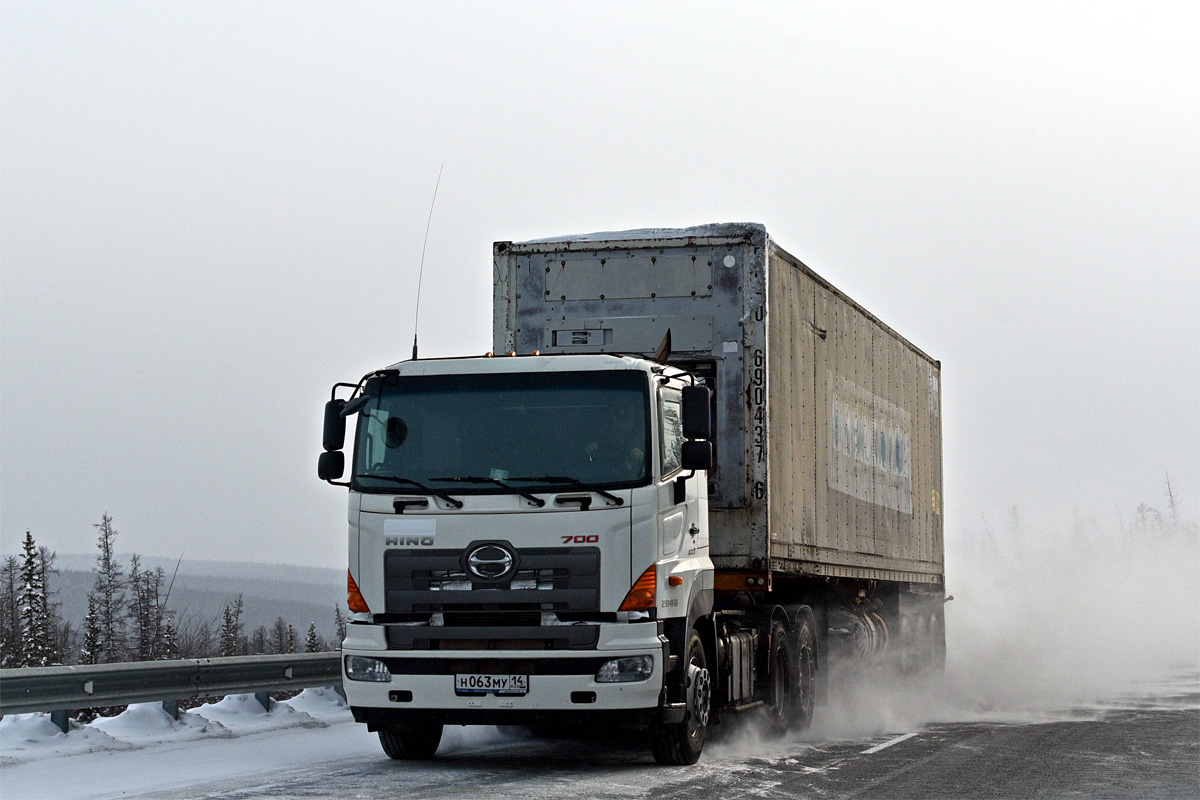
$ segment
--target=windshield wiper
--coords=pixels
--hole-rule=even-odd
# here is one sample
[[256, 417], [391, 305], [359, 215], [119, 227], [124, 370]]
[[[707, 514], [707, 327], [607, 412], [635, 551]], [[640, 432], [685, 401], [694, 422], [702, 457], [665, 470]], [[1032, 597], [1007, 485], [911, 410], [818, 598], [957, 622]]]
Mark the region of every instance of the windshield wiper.
[[607, 500], [609, 506], [620, 506], [624, 502], [622, 498], [602, 489], [585, 483], [573, 477], [558, 476], [515, 477], [509, 476], [506, 480], [515, 481], [523, 481], [545, 483], [558, 483], [567, 484], [580, 490], [594, 492]]
[[434, 477], [429, 480], [471, 483], [489, 483], [493, 484], [520, 495], [520, 496], [529, 500], [540, 508], [544, 506], [547, 501], [517, 487], [511, 486], [498, 479], [480, 476], [452, 476], [448, 477]]
[[412, 486], [424, 492], [438, 497], [444, 500], [454, 509], [459, 509], [463, 507], [463, 502], [454, 498], [447, 494], [438, 490], [430, 488], [419, 482], [414, 480], [402, 477], [389, 475], [358, 474], [353, 477], [359, 479], [371, 479], [395, 482], [396, 483]]

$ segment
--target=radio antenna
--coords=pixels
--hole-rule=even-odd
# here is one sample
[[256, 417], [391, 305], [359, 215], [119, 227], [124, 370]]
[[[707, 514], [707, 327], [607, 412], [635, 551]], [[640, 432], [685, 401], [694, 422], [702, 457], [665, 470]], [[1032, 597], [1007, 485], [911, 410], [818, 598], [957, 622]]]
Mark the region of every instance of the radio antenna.
[[423, 267], [430, 225], [444, 166], [444, 162], [442, 162], [436, 182], [425, 232], [420, 263], [416, 304], [414, 315], [414, 339], [412, 355], [413, 360], [418, 360], [418, 343], [417, 336], [421, 287], [423, 276]]

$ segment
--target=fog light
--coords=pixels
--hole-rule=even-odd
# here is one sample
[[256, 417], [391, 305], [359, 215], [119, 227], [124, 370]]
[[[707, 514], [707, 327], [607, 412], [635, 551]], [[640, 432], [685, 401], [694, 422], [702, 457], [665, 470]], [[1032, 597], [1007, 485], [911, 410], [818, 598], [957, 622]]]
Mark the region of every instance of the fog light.
[[651, 677], [653, 670], [653, 656], [643, 655], [612, 660], [603, 664], [595, 676], [595, 681], [600, 683], [619, 682], [634, 682], [647, 680]]
[[392, 679], [390, 672], [383, 662], [376, 659], [351, 655], [345, 657], [345, 668], [346, 676], [351, 680], [359, 681], [388, 682]]

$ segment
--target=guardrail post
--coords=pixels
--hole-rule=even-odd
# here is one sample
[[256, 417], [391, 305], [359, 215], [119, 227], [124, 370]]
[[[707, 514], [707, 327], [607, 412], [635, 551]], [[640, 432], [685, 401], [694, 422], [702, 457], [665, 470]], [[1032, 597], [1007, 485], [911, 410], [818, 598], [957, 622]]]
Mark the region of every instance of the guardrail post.
[[334, 685], [332, 688], [342, 699], [343, 701], [347, 701], [347, 696], [343, 685], [339, 682], [340, 683]]
[[270, 711], [270, 701], [271, 703], [270, 693], [266, 691], [254, 692], [255, 699], [263, 706], [265, 711]]
[[180, 714], [178, 704], [178, 700], [162, 700], [162, 709], [175, 720], [178, 721]]
[[50, 712], [50, 721], [54, 724], [65, 734], [69, 732], [70, 724], [69, 711], [64, 709], [62, 710], [55, 710]]

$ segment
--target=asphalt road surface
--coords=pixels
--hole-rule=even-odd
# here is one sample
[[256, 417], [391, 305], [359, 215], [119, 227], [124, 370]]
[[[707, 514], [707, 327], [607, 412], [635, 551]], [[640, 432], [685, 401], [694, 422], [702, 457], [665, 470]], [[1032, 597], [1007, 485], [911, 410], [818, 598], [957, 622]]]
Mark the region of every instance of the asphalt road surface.
[[437, 759], [431, 762], [393, 762], [380, 752], [348, 760], [314, 761], [295, 767], [145, 795], [158, 798], [328, 798], [603, 798], [653, 797], [657, 800], [731, 800], [749, 798], [1200, 798], [1200, 710], [1195, 692], [1171, 700], [1124, 701], [1120, 706], [1063, 713], [1048, 721], [948, 723], [877, 736], [824, 741], [799, 739], [769, 742], [744, 732], [710, 743], [701, 762], [693, 767], [656, 767], [643, 743], [609, 739], [539, 739], [481, 731], [463, 740], [460, 733], [449, 734]]

